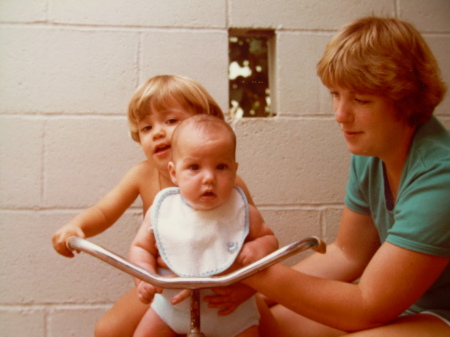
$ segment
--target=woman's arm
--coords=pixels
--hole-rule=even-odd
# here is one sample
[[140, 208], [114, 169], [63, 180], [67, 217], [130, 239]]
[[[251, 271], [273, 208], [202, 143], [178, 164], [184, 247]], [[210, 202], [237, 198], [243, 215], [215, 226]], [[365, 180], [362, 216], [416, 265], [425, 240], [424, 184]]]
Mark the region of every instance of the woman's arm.
[[[370, 328], [384, 324], [395, 318], [417, 300], [437, 278], [448, 264], [449, 259], [420, 253], [401, 248], [386, 242], [370, 257], [374, 250], [376, 237], [366, 227], [372, 223], [370, 216], [356, 213], [345, 208], [340, 232], [331, 252], [330, 251], [320, 260], [315, 257], [298, 265], [293, 269], [279, 264], [244, 281], [247, 284], [286, 307], [304, 316], [316, 321], [341, 330], [354, 331]], [[344, 282], [354, 280], [362, 272], [359, 283]], [[324, 264], [318, 266], [316, 271], [313, 267], [312, 262]], [[329, 254], [335, 252], [336, 256]]]

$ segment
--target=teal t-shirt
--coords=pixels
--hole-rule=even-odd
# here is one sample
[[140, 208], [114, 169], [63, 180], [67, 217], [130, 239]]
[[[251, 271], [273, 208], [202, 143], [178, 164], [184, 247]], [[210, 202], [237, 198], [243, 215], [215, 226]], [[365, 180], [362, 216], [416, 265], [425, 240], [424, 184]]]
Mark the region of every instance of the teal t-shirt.
[[[348, 207], [356, 212], [364, 214], [371, 214], [377, 228], [381, 242], [387, 241], [395, 245], [408, 249], [432, 255], [450, 257], [450, 133], [435, 117], [419, 128], [414, 137], [402, 174], [397, 199], [394, 204], [391, 196], [389, 186], [385, 184], [383, 163], [378, 157], [352, 156], [350, 173], [345, 202]], [[415, 305], [409, 309], [413, 312], [419, 312], [427, 310], [432, 310], [450, 320], [450, 264], [438, 279]]]

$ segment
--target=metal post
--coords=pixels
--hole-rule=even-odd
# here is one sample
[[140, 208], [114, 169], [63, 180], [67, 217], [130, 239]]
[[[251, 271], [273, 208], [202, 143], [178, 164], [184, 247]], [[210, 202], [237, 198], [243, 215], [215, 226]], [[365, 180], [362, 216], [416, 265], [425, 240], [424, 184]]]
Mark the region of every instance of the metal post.
[[191, 291], [190, 300], [191, 306], [190, 308], [191, 312], [190, 313], [191, 317], [190, 328], [190, 332], [185, 336], [188, 337], [204, 337], [204, 333], [201, 333], [200, 326], [200, 291], [199, 289], [195, 289]]

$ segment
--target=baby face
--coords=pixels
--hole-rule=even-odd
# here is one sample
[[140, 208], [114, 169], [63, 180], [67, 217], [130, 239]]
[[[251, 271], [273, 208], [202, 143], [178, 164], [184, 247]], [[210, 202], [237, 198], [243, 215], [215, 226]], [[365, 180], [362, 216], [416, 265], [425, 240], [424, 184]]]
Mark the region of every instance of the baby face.
[[174, 162], [169, 164], [169, 170], [174, 181], [179, 187], [182, 195], [186, 202], [195, 209], [204, 210], [212, 209], [219, 206], [227, 201], [232, 191], [235, 182], [237, 167], [234, 156], [233, 147], [229, 136], [221, 134], [217, 135], [210, 135], [198, 134], [192, 137], [185, 137], [178, 147]]

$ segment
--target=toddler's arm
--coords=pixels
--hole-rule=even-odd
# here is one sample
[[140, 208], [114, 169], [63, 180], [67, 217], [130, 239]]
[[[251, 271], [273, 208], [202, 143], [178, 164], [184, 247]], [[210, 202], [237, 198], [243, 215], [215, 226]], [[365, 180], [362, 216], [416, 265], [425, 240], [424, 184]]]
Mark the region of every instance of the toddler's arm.
[[51, 239], [55, 250], [60, 254], [67, 257], [72, 257], [75, 255], [66, 246], [66, 240], [71, 236], [75, 236], [83, 238], [93, 236], [102, 232], [111, 226], [125, 211], [133, 202], [139, 194], [138, 183], [142, 176], [139, 165], [135, 165], [123, 178], [118, 185], [107, 194], [96, 204], [78, 215], [65, 225], [55, 232]]

